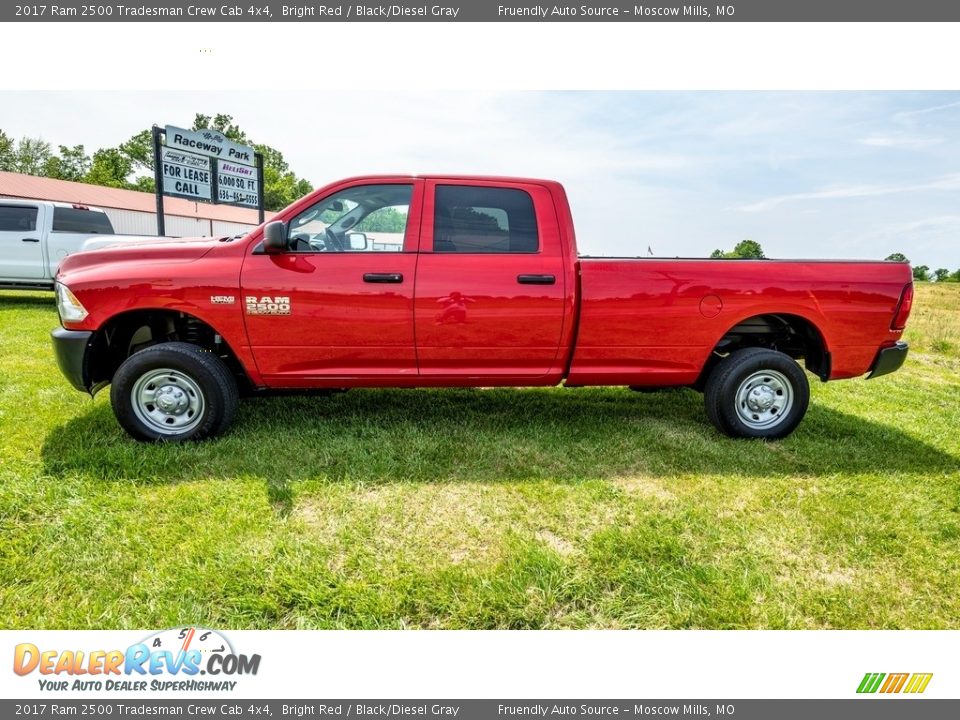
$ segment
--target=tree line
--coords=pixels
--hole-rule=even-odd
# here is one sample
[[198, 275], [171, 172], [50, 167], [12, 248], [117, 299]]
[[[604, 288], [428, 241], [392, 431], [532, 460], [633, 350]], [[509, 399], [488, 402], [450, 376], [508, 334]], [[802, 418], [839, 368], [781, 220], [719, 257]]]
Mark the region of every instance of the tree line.
[[[0, 170], [25, 174], [147, 192], [155, 192], [153, 146], [151, 128], [146, 128], [115, 147], [100, 148], [89, 155], [83, 144], [71, 146], [59, 145], [55, 151], [44, 139], [25, 137], [15, 140], [0, 129]], [[313, 187], [307, 180], [298, 177], [290, 168], [282, 153], [271, 146], [251, 140], [229, 114], [206, 115], [197, 113], [191, 126], [192, 130], [215, 129], [231, 141], [252, 146], [264, 156], [264, 205], [267, 210], [280, 210], [311, 191]]]
[[[762, 259], [766, 258], [760, 244], [753, 240], [747, 239], [738, 243], [732, 251], [723, 251], [719, 249], [714, 250], [710, 257], [715, 259], [730, 258], [745, 258]], [[960, 268], [952, 272], [946, 268], [939, 268], [932, 270], [926, 265], [912, 266], [914, 280], [940, 282], [960, 282]], [[887, 256], [884, 260], [894, 262], [905, 262], [909, 263], [909, 259], [902, 253], [896, 252]]]
[[[913, 276], [915, 280], [923, 281], [944, 282], [960, 282], [960, 269], [952, 272], [945, 268], [939, 268], [932, 270], [926, 265], [912, 266]], [[902, 253], [896, 252], [886, 257], [885, 260], [899, 262], [909, 262], [909, 259]]]

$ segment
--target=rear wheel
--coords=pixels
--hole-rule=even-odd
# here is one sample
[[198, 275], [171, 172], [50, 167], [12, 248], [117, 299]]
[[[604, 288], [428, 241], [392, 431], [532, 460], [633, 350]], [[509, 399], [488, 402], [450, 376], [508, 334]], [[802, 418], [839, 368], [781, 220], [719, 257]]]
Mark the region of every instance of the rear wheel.
[[790, 357], [783, 353], [763, 348], [746, 348], [732, 353], [715, 365], [707, 380], [705, 390], [705, 406], [708, 417], [718, 430], [732, 437], [776, 439], [789, 435], [797, 426], [805, 414], [809, 403], [809, 384], [804, 370]]
[[238, 392], [235, 380], [221, 359], [209, 351], [189, 343], [171, 342], [152, 346], [131, 355], [118, 369], [111, 386], [111, 403], [119, 423], [134, 439], [150, 441], [176, 441], [196, 440], [217, 435], [229, 426], [236, 413]]

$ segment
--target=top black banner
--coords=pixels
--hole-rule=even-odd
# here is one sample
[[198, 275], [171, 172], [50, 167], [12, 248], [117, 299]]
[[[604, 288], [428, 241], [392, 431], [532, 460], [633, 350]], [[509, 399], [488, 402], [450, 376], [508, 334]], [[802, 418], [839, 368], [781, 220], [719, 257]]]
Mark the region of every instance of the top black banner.
[[518, 3], [489, 0], [446, 0], [440, 3], [401, 2], [280, 2], [265, 0], [226, 3], [179, 0], [130, 0], [124, 3], [94, 3], [65, 0], [56, 4], [1, 4], [0, 22], [134, 22], [138, 21], [185, 22], [512, 22], [904, 22], [960, 21], [960, 3], [940, 0], [732, 0], [686, 3], [657, 0], [634, 2], [598, 0], [585, 4]]

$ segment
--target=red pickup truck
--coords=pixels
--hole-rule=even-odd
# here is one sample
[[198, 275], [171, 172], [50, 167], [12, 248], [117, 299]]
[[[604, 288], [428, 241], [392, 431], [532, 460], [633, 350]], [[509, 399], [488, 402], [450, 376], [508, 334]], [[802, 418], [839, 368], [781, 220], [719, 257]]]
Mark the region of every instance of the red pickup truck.
[[243, 237], [194, 239], [112, 247], [68, 256], [56, 276], [61, 327], [51, 333], [60, 369], [75, 388], [92, 393], [112, 382], [111, 401], [120, 424], [136, 439], [174, 441], [214, 436], [230, 426], [241, 393], [373, 387], [624, 385], [637, 390], [684, 386], [704, 391], [707, 415], [720, 432], [736, 437], [781, 438], [792, 432], [804, 415], [810, 398], [807, 377], [797, 361], [822, 380], [881, 375], [899, 369], [908, 351], [901, 337], [914, 297], [909, 265], [883, 262], [579, 258], [571, 214], [563, 187], [554, 181], [495, 177], [439, 176], [377, 176], [346, 179], [315, 191]]

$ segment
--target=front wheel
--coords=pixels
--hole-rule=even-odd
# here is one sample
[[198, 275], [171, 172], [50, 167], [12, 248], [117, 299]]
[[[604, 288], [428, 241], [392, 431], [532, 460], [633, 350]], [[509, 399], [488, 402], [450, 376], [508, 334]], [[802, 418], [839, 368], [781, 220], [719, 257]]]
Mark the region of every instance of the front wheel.
[[718, 430], [731, 437], [777, 439], [787, 436], [795, 429], [805, 415], [809, 402], [809, 385], [805, 372], [794, 360], [784, 353], [763, 348], [746, 348], [732, 353], [713, 368], [707, 380], [705, 390], [705, 406], [708, 417]]
[[111, 386], [111, 401], [115, 415], [123, 428], [135, 439], [149, 441], [174, 441], [197, 440], [219, 434], [229, 426], [236, 413], [238, 392], [235, 380], [222, 360], [210, 351], [188, 343], [171, 342], [151, 346], [132, 354], [118, 369]]

